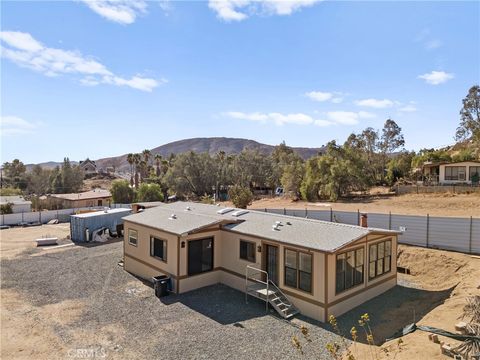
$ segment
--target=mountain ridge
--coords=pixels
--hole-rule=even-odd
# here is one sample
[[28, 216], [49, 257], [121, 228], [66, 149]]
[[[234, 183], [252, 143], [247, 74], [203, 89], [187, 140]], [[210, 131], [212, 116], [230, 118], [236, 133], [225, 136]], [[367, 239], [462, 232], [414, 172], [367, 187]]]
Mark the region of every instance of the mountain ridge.
[[[237, 154], [246, 149], [257, 150], [267, 155], [273, 152], [275, 145], [270, 145], [258, 142], [250, 139], [223, 137], [199, 137], [179, 140], [158, 146], [150, 150], [153, 155], [159, 154], [167, 158], [171, 153], [175, 154], [179, 154], [191, 151], [200, 153], [207, 152], [211, 155], [223, 150], [227, 155], [233, 154]], [[105, 168], [110, 166], [114, 166], [121, 171], [129, 170], [129, 165], [127, 161], [127, 153], [117, 156], [102, 158], [95, 160], [98, 168]], [[323, 152], [326, 147], [323, 146], [318, 148], [300, 147], [291, 147], [302, 159], [307, 159]], [[63, 163], [50, 161], [37, 164], [46, 168], [52, 168]], [[27, 164], [27, 169], [32, 168], [35, 164]]]

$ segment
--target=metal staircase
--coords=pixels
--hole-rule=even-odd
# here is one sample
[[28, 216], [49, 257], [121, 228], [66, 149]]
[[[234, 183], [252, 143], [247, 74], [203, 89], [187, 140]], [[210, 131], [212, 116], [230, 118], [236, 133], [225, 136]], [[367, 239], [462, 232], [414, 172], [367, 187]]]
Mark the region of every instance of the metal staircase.
[[246, 282], [245, 287], [245, 299], [247, 304], [249, 295], [265, 301], [266, 305], [266, 312], [268, 312], [268, 305], [270, 304], [277, 312], [281, 316], [285, 319], [289, 319], [299, 313], [299, 310], [292, 304], [284, 293], [270, 280], [267, 272], [249, 265], [247, 265], [246, 268], [245, 278]]

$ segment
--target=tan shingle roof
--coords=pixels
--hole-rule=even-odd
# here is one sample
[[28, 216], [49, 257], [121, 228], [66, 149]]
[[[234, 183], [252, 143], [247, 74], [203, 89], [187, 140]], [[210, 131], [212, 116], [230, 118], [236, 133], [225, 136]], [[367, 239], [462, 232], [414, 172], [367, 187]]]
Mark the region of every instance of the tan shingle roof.
[[74, 201], [77, 200], [82, 200], [95, 199], [100, 198], [111, 197], [111, 193], [107, 190], [99, 189], [89, 191], [80, 193], [58, 194], [51, 194], [50, 197]]
[[[288, 244], [300, 246], [327, 252], [334, 252], [338, 249], [369, 234], [376, 233], [393, 234], [399, 234], [398, 231], [370, 228], [303, 218], [250, 210], [239, 216], [233, 216], [234, 210], [221, 215], [216, 212], [222, 208], [217, 206], [185, 202], [168, 203], [124, 218], [125, 220], [155, 228], [179, 235], [184, 235], [213, 225], [222, 224], [225, 229], [242, 234], [273, 240]], [[277, 221], [281, 222], [277, 229], [273, 228]], [[177, 219], [171, 219], [171, 214], [175, 214]]]

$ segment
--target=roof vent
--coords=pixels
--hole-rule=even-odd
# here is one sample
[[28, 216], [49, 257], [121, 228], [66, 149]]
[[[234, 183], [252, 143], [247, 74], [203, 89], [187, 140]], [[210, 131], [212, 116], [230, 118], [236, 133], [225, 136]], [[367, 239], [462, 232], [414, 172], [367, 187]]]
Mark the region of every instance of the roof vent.
[[278, 226], [283, 226], [281, 221], [277, 221], [274, 223]]
[[232, 211], [235, 209], [232, 208], [225, 208], [218, 210], [217, 213], [218, 214], [222, 215]]
[[177, 219], [176, 213], [175, 215], [174, 213], [170, 215], [172, 216], [169, 217], [170, 220]]
[[238, 210], [234, 212], [233, 211], [232, 216], [237, 217], [238, 217], [247, 213], [248, 213], [248, 210]]
[[184, 209], [187, 211], [191, 211], [191, 207], [189, 206], [188, 206]]
[[273, 226], [272, 224], [272, 230], [275, 231], [279, 231], [280, 229], [279, 230], [279, 225], [278, 224], [274, 224]]
[[109, 208], [108, 207], [104, 207], [104, 213], [108, 213]]

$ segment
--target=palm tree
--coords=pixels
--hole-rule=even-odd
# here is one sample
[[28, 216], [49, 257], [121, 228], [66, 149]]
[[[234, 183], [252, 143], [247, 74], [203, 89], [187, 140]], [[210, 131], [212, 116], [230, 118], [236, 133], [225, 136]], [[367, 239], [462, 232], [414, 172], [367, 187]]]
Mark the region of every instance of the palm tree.
[[161, 173], [160, 166], [161, 161], [162, 163], [162, 156], [159, 154], [155, 154], [154, 157], [156, 165], [156, 176], [159, 177]]
[[147, 149], [146, 149], [142, 151], [142, 154], [145, 162], [148, 164], [151, 157], [151, 151]]
[[133, 159], [135, 166], [135, 188], [138, 188], [139, 182], [139, 173], [138, 175], [139, 166], [141, 159], [141, 155], [137, 153], [133, 155]]
[[129, 153], [127, 156], [127, 161], [130, 165], [130, 175], [131, 173], [130, 182], [131, 186], [135, 185], [134, 184], [133, 172], [134, 156], [132, 153]]

